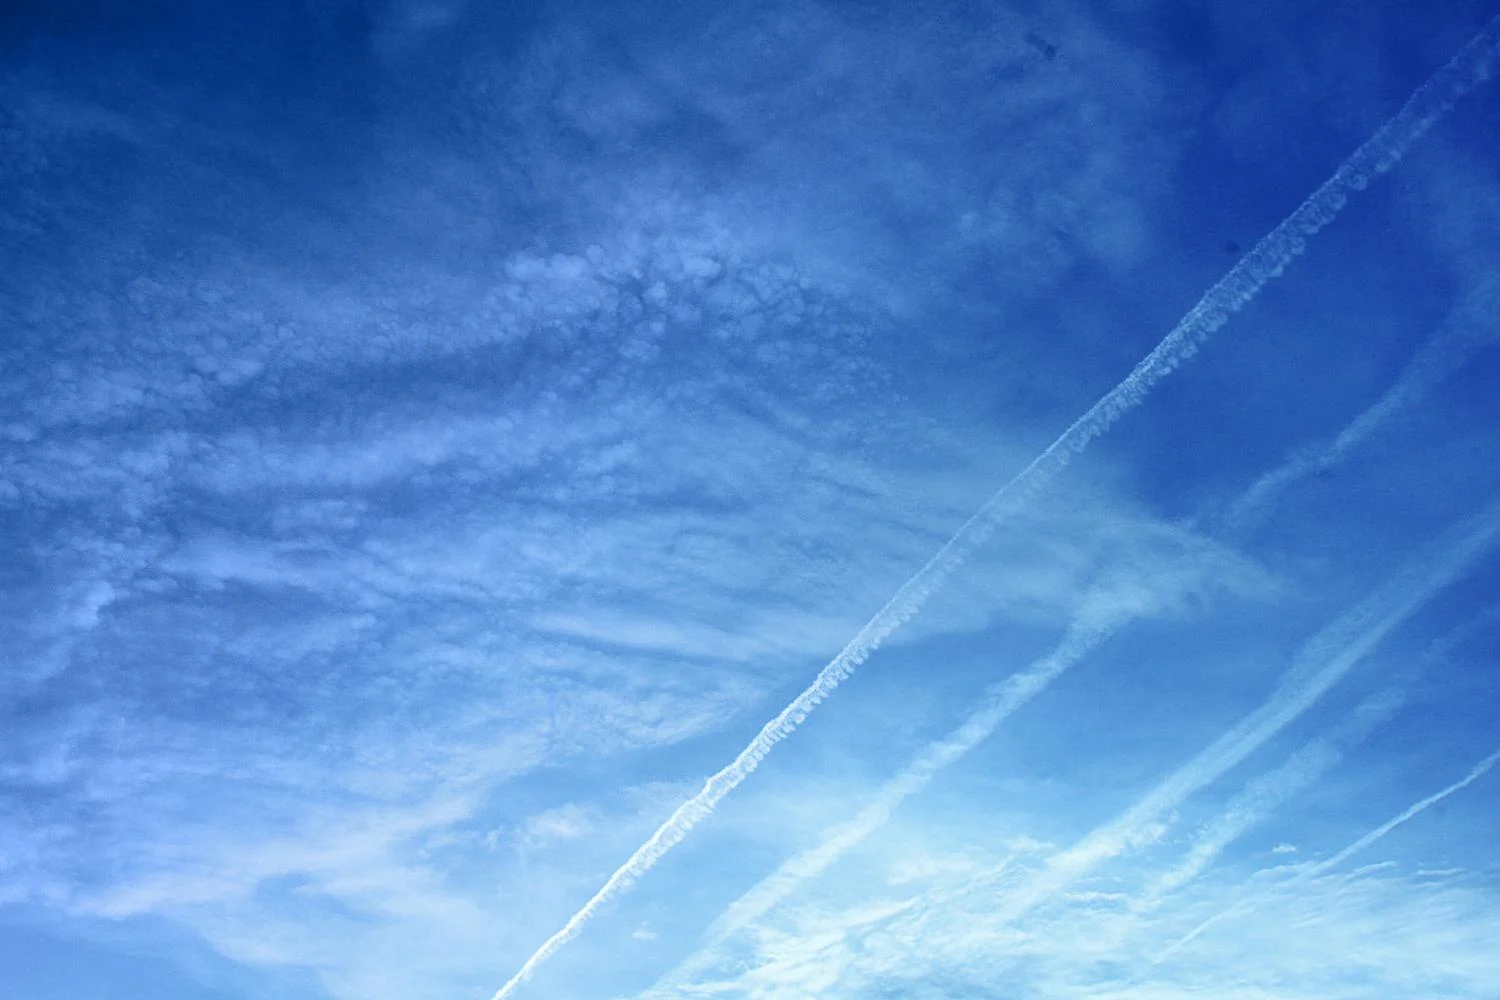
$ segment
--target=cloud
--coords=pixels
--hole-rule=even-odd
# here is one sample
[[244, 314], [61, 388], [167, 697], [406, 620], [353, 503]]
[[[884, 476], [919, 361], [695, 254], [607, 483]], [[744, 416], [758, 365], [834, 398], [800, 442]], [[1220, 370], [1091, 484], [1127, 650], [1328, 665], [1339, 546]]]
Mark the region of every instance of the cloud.
[[[982, 946], [1016, 953], [1014, 927], [1039, 908], [1054, 906], [1089, 908], [1098, 900], [1110, 903], [1128, 898], [1117, 894], [1079, 893], [1074, 887], [1099, 866], [1163, 840], [1183, 803], [1253, 753], [1304, 712], [1411, 615], [1471, 569], [1492, 545], [1498, 523], [1493, 505], [1449, 532], [1446, 539], [1306, 642], [1270, 697], [1112, 820], [1098, 826], [1071, 847], [1048, 854], [1029, 872], [1005, 860], [968, 876], [962, 883], [907, 898], [900, 908], [938, 916], [982, 895], [989, 900], [982, 918], [993, 936]], [[944, 741], [931, 744], [900, 774], [880, 787], [859, 815], [824, 832], [816, 846], [799, 853], [731, 905], [709, 931], [707, 943], [646, 994], [654, 996], [690, 996], [713, 991], [713, 969], [745, 961], [732, 942], [747, 930], [759, 934], [757, 962], [736, 987], [757, 996], [753, 983], [775, 982], [771, 991], [810, 988], [798, 970], [817, 966], [821, 992], [844, 986], [837, 969], [858, 962], [842, 954], [850, 929], [786, 938], [764, 929], [767, 915], [881, 827], [897, 804], [925, 786], [935, 772], [969, 751], [1009, 713], [1011, 699], [1001, 698], [994, 709], [984, 706]], [[1231, 842], [1292, 793], [1305, 787], [1338, 760], [1337, 741], [1356, 740], [1400, 705], [1395, 693], [1385, 690], [1363, 702], [1334, 738], [1305, 745], [1279, 768], [1252, 782], [1209, 826], [1180, 861], [1147, 881], [1129, 902], [1132, 911], [1153, 910], [1167, 904]], [[1089, 631], [1075, 627], [1052, 656], [1073, 658], [1093, 648]], [[1492, 755], [1461, 782], [1402, 814], [1397, 823], [1481, 776], [1495, 760]], [[1040, 672], [1044, 684], [1058, 671], [1045, 660], [1018, 677]], [[1472, 623], [1438, 644], [1443, 651], [1475, 630]], [[1320, 873], [1345, 859], [1345, 851], [1316, 870]], [[900, 887], [913, 880], [904, 873], [887, 884]]]
[[740, 753], [717, 773], [607, 879], [603, 886], [550, 937], [496, 993], [496, 1000], [511, 995], [539, 964], [573, 939], [599, 908], [646, 873], [759, 765], [760, 761], [846, 679], [897, 629], [919, 614], [927, 600], [1003, 518], [1049, 484], [1083, 450], [1144, 400], [1157, 383], [1188, 361], [1231, 316], [1251, 303], [1266, 284], [1306, 250], [1306, 241], [1334, 220], [1350, 196], [1396, 165], [1407, 151], [1457, 100], [1485, 80], [1495, 57], [1496, 26], [1491, 24], [1417, 90], [1405, 105], [1335, 170], [1334, 174], [1232, 267], [1134, 368], [1003, 486], [909, 578], [793, 701], [772, 719]]
[[[127, 927], [163, 917], [240, 962], [300, 969], [336, 997], [479, 995], [503, 977], [870, 615], [992, 491], [1104, 390], [1183, 307], [1174, 263], [1197, 227], [1186, 194], [1230, 184], [1192, 173], [1209, 86], [1133, 30], [1079, 11], [854, 10], [823, 5], [525, 12], [486, 5], [397, 0], [260, 16], [164, 7], [20, 22], [0, 84], [0, 225], [11, 248], [0, 277], [8, 334], [0, 351], [0, 694], [0, 901]], [[882, 775], [988, 683], [993, 663], [1028, 662], [1073, 618], [1151, 617], [1101, 668], [1099, 705], [1059, 687], [1081, 730], [1025, 728], [968, 811], [934, 789], [935, 825], [909, 816], [888, 831], [906, 855], [845, 906], [863, 936], [917, 917], [908, 895], [1006, 882], [1077, 834], [1074, 822], [1161, 762], [1147, 737], [1128, 755], [1100, 752], [1089, 737], [1148, 718], [1130, 694], [1179, 691], [1183, 729], [1212, 725], [1278, 643], [1396, 558], [1483, 485], [1483, 461], [1409, 510], [1400, 491], [1351, 474], [1370, 507], [1306, 524], [1317, 545], [1246, 540], [1243, 554], [1205, 544], [1170, 511], [1192, 492], [1191, 443], [1214, 440], [1216, 474], [1238, 475], [1238, 451], [1189, 400], [1213, 372], [1234, 382], [1224, 406], [1258, 399], [1267, 370], [1236, 363], [1179, 380], [1036, 505], [998, 530], [841, 706], [798, 735], [805, 753], [771, 765], [651, 894], [622, 903], [557, 982], [612, 989], [618, 962], [643, 981], [712, 913], [868, 790], [847, 774]], [[1484, 189], [1477, 146], [1465, 166], [1425, 158], [1399, 197], [1456, 274], [1484, 275], [1482, 230], [1455, 207]], [[1152, 646], [1223, 627], [1226, 651], [1200, 679]], [[1440, 420], [1484, 358], [1479, 353], [1402, 412]], [[773, 945], [808, 983], [827, 976], [790, 932]], [[1429, 425], [1414, 418], [1398, 450], [1429, 475]], [[1088, 883], [1069, 902], [1103, 914], [1110, 892]], [[1359, 407], [1332, 390], [1315, 401], [1328, 420]], [[1270, 612], [1203, 594], [1282, 597]], [[869, 962], [846, 938], [824, 937], [843, 963]], [[993, 844], [952, 845], [974, 827], [997, 827]], [[1058, 733], [1079, 743], [1067, 762], [1045, 754]], [[1093, 760], [1105, 776], [1090, 784], [1067, 766]], [[1309, 852], [1315, 830], [1277, 830]], [[1033, 31], [1058, 47], [1050, 60], [1025, 39]], [[1317, 335], [1344, 352], [1344, 328]], [[1309, 509], [1328, 491], [1310, 476]]]
[[532, 850], [545, 847], [552, 842], [575, 839], [586, 834], [594, 827], [596, 822], [586, 807], [571, 803], [534, 815], [526, 820], [518, 839], [522, 848]]
[[[1206, 989], [1229, 996], [1317, 997], [1330, 994], [1481, 997], [1496, 966], [1484, 944], [1494, 933], [1493, 891], [1476, 878], [1449, 886], [1388, 870], [1323, 876], [1275, 897], [1273, 902], [1237, 923], [1233, 932], [1206, 938], [1164, 965], [1151, 966], [1152, 951], [1178, 928], [1234, 897], [1239, 886], [1216, 875], [1173, 898], [1171, 906], [1147, 922], [1130, 913], [1131, 892], [1071, 892], [1019, 924], [998, 921], [988, 902], [990, 892], [945, 891], [931, 906], [912, 888], [855, 904], [802, 904], [762, 932], [751, 948], [736, 954], [741, 973], [682, 987], [669, 995], [687, 997], [725, 995], [771, 998], [815, 986], [828, 997], [978, 995], [1018, 989], [1052, 995], [1130, 998], [1191, 996]], [[1418, 928], [1399, 954], [1388, 943], [1405, 927]], [[1002, 884], [1019, 885], [1026, 876], [1017, 869]]]

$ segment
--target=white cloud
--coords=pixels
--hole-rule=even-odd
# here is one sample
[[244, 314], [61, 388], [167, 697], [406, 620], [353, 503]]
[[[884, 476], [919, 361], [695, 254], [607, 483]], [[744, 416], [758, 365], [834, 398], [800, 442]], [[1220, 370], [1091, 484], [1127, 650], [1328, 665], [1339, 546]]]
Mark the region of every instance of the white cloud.
[[[13, 326], [0, 367], [0, 494], [6, 574], [0, 586], [6, 738], [0, 748], [0, 899], [112, 919], [166, 916], [243, 962], [304, 966], [340, 998], [478, 995], [492, 987], [662, 819], [782, 696], [807, 678], [971, 510], [1135, 350], [1114, 313], [1150, 314], [1142, 271], [1173, 226], [1159, 212], [1201, 96], [1176, 69], [1075, 10], [1046, 14], [1059, 56], [1045, 61], [1024, 41], [1037, 15], [992, 10], [977, 28], [950, 11], [884, 14], [801, 3], [747, 11], [633, 8], [521, 27], [493, 52], [482, 4], [390, 0], [345, 56], [371, 75], [368, 115], [306, 157], [303, 136], [243, 129], [192, 93], [168, 94], [125, 58], [107, 71], [112, 104], [37, 86], [18, 68], [0, 78], [0, 227], [28, 242], [3, 282]], [[926, 691], [887, 709], [878, 672], [847, 718], [878, 718], [862, 776], [921, 740], [983, 676], [973, 649], [993, 643], [1008, 664], [1068, 620], [1138, 616], [1161, 628], [1265, 614], [1265, 646], [1322, 606], [1317, 593], [1262, 611], [1307, 564], [1272, 571], [1158, 513], [1189, 477], [1165, 459], [1137, 474], [1129, 439], [1108, 457], [1130, 487], [1100, 488], [1085, 469], [1000, 533], [889, 654]], [[1007, 800], [876, 866], [852, 899], [819, 897], [758, 929], [745, 988], [850, 995], [922, 972], [979, 984], [1017, 974], [995, 954], [1031, 955], [1028, 976], [1057, 995], [1141, 991], [1105, 968], [1159, 946], [1106, 878], [1073, 886], [1028, 929], [994, 924], [983, 897], [1038, 865], [1066, 824], [1022, 838]], [[833, 718], [715, 832], [691, 914], [648, 894], [620, 920], [645, 961], [669, 960], [688, 928], [864, 789], [844, 778]], [[1425, 888], [1370, 870], [1346, 892], [1425, 921], [1459, 991], [1493, 971], [1455, 924], [1489, 898], [1455, 869]], [[1405, 191], [1442, 251], [1482, 275], [1482, 155]], [[1211, 870], [1162, 920], [1185, 921], [1230, 898]], [[1221, 696], [1167, 665], [1135, 673], [1144, 689], [1185, 679], [1184, 716]], [[1255, 93], [1223, 102], [1215, 120], [1234, 144], [1254, 137]], [[1000, 770], [983, 794], [1017, 797], [1042, 785]], [[443, 58], [442, 93], [423, 92], [422, 59]], [[824, 800], [764, 802], [801, 780]], [[1288, 80], [1332, 81], [1338, 65], [1301, 66]], [[1161, 994], [1212, 978], [1190, 962]], [[955, 831], [989, 824], [992, 840], [966, 845]], [[1099, 273], [1123, 298], [1080, 292]], [[1067, 800], [1081, 783], [1055, 775], [1050, 790]], [[1308, 830], [1279, 831], [1313, 854]]]

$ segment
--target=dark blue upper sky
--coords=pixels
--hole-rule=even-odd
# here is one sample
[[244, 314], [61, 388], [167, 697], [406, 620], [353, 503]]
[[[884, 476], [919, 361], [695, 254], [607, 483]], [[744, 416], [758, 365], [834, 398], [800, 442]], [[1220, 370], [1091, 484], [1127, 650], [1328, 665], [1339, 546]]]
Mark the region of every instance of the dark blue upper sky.
[[[1482, 997], [1500, 980], [1494, 839], [1500, 513], [1500, 158], [1494, 1], [1355, 3], [486, 4], [465, 0], [202, 3], [19, 0], [0, 12], [0, 872], [0, 996], [89, 998], [786, 997]], [[1149, 368], [1144, 390], [1101, 418], [1097, 403], [1186, 317], [1203, 348]], [[1342, 195], [1298, 244], [1278, 228], [1331, 177]], [[1221, 330], [1195, 320], [1233, 288], [1248, 288]]]

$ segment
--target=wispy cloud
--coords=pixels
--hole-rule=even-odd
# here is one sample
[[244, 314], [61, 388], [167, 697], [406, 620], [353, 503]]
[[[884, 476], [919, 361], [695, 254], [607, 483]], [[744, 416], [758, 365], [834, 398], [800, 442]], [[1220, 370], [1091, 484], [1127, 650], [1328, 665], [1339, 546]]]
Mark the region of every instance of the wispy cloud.
[[[679, 984], [690, 981], [695, 969], [711, 961], [712, 949], [763, 915], [806, 880], [815, 877], [885, 823], [898, 804], [924, 787], [936, 774], [988, 739], [1002, 722], [1124, 625], [1160, 609], [1137, 587], [1134, 601], [1108, 601], [1100, 591], [1083, 598], [1082, 608], [1057, 647], [1046, 656], [988, 690], [980, 706], [946, 738], [929, 745], [898, 776], [885, 783], [858, 815], [826, 832], [816, 846], [795, 855], [717, 918], [697, 959], [675, 969], [669, 981]], [[1416, 401], [1429, 378], [1442, 376], [1463, 357], [1456, 345], [1470, 343], [1484, 320], [1470, 308], [1459, 330], [1449, 327], [1427, 343], [1375, 404], [1360, 413], [1338, 436], [1334, 444], [1322, 450], [1296, 455], [1257, 480], [1211, 523], [1244, 529], [1249, 512], [1266, 515], [1282, 489], [1313, 473], [1335, 467], [1403, 407]], [[1403, 695], [1394, 688], [1370, 698], [1338, 735], [1304, 748], [1277, 771], [1247, 788], [1203, 836], [1179, 867], [1161, 876], [1147, 897], [1170, 891], [1198, 874], [1222, 848], [1284, 799], [1313, 781], [1341, 758], [1340, 743], [1355, 742], [1399, 707]], [[1151, 572], [1158, 575], [1163, 567], [1154, 560]]]
[[[1303, 745], [1280, 765], [1250, 781], [1200, 832], [1182, 859], [1174, 867], [1156, 877], [1134, 904], [1138, 908], [1150, 908], [1203, 872], [1223, 850], [1341, 762], [1348, 752], [1405, 707], [1409, 700], [1408, 689], [1430, 671], [1445, 665], [1455, 651], [1494, 625], [1499, 616], [1493, 611], [1481, 614], [1444, 635], [1410, 665], [1397, 671], [1392, 684], [1365, 698], [1329, 734]], [[1275, 854], [1296, 853], [1292, 845], [1282, 844], [1272, 849]]]
[[[1176, 807], [1251, 755], [1312, 705], [1408, 617], [1461, 576], [1491, 548], [1500, 529], [1500, 507], [1496, 505], [1451, 532], [1448, 539], [1306, 642], [1271, 698], [1118, 816], [1070, 847], [1048, 857], [1038, 873], [1022, 882], [999, 887], [986, 919], [999, 926], [1015, 921], [1062, 893], [1099, 864], [1155, 842], [1166, 833]], [[693, 995], [693, 981], [723, 960], [722, 946], [884, 824], [895, 806], [928, 783], [937, 770], [970, 751], [1040, 684], [1045, 684], [1114, 629], [1077, 626], [1050, 656], [996, 688], [998, 695], [945, 740], [930, 745], [897, 778], [881, 786], [872, 801], [853, 819], [828, 831], [815, 847], [797, 855], [733, 904], [711, 927], [706, 945], [646, 995]], [[1156, 876], [1131, 903], [1132, 910], [1153, 907], [1200, 873], [1224, 847], [1281, 802], [1316, 779], [1341, 758], [1340, 746], [1358, 741], [1400, 706], [1400, 691], [1389, 688], [1365, 700], [1337, 732], [1296, 752], [1285, 764], [1251, 783], [1208, 827], [1176, 866]], [[1437, 644], [1430, 655], [1440, 657], [1478, 627], [1474, 622]], [[925, 901], [930, 909], [952, 904], [951, 892]]]
[[1002, 898], [997, 909], [1014, 918], [1063, 889], [1102, 861], [1146, 844], [1160, 835], [1162, 819], [1192, 794], [1222, 776], [1304, 712], [1411, 615], [1456, 580], [1488, 552], [1500, 530], [1500, 506], [1496, 504], [1453, 531], [1441, 547], [1416, 562], [1304, 644], [1271, 697], [1114, 820], [1096, 829], [1076, 845], [1049, 859], [1045, 870], [1029, 884]]
[[667, 982], [658, 985], [653, 995], [689, 984], [697, 972], [713, 964], [715, 949], [787, 898], [809, 879], [815, 878], [883, 826], [897, 807], [927, 786], [940, 772], [963, 758], [992, 735], [1003, 722], [1130, 621], [1171, 611], [1211, 589], [1211, 581], [1223, 581], [1222, 586], [1254, 590], [1265, 581], [1224, 553], [1188, 540], [1177, 567], [1159, 554], [1149, 561], [1152, 574], [1147, 578], [1121, 577], [1101, 580], [1080, 601], [1080, 610], [1055, 648], [1032, 664], [987, 688], [978, 706], [946, 737], [928, 744], [893, 778], [883, 783], [857, 815], [825, 831], [814, 846], [798, 853], [734, 902], [714, 923], [696, 956], [674, 969]]
[[[1470, 872], [1401, 874], [1389, 863], [1337, 875], [1332, 872], [1354, 853], [1346, 849], [1319, 863], [1270, 870], [1257, 875], [1249, 902], [1233, 876], [1212, 873], [1163, 897], [1148, 916], [1139, 904], [1151, 898], [1150, 883], [1125, 869], [1103, 889], [1072, 891], [1018, 920], [994, 907], [994, 893], [1022, 890], [1046, 859], [1047, 846], [1024, 845], [1005, 862], [953, 859], [954, 872], [917, 877], [924, 886], [911, 893], [905, 880], [872, 900], [840, 905], [828, 899], [788, 910], [778, 922], [760, 927], [752, 946], [726, 956], [714, 975], [675, 985], [669, 995], [774, 997], [809, 988], [833, 997], [870, 995], [882, 991], [936, 996], [942, 991], [980, 995], [1019, 987], [1052, 994], [1130, 998], [1190, 996], [1208, 989], [1236, 996], [1314, 997], [1344, 990], [1377, 989], [1404, 995], [1482, 996], [1497, 964], [1484, 942], [1495, 932], [1493, 888]], [[1184, 925], [1236, 917], [1234, 934], [1198, 934], [1172, 945]], [[1490, 756], [1445, 790], [1423, 800], [1429, 806], [1483, 776]], [[1397, 955], [1388, 941], [1405, 926], [1408, 950]], [[1396, 820], [1407, 821], [1417, 814], [1408, 808]]]
[[1405, 152], [1457, 99], [1485, 79], [1493, 62], [1500, 23], [1491, 24], [1409, 99], [1404, 107], [1344, 163], [1303, 204], [1245, 255], [1130, 373], [999, 490], [896, 592], [795, 699], [769, 721], [738, 756], [706, 781], [703, 789], [679, 808], [552, 937], [548, 938], [495, 994], [495, 1000], [512, 995], [537, 966], [575, 937], [598, 909], [645, 874], [727, 795], [896, 629], [920, 612], [924, 604], [1001, 520], [1051, 482], [1086, 446], [1142, 401], [1155, 385], [1194, 355], [1201, 344], [1306, 249], [1305, 241], [1333, 221], [1352, 193], [1395, 166]]
[[[1010, 925], [992, 907], [1261, 699], [1294, 645], [1495, 487], [1486, 316], [1495, 248], [1482, 223], [1493, 150], [1467, 101], [1390, 185], [1344, 213], [1339, 207], [1487, 69], [1471, 51], [1219, 284], [1128, 381], [1105, 393], [1249, 241], [1475, 26], [1467, 13], [1432, 19], [1430, 36], [1373, 7], [1350, 32], [1310, 7], [1207, 10], [1191, 47], [1147, 9], [859, 7], [814, 2], [535, 10], [440, 0], [279, 8], [21, 9], [0, 28], [0, 316], [0, 730], [0, 938], [33, 920], [176, 961], [156, 928], [191, 937], [253, 977], [225, 989], [266, 996], [258, 969], [315, 995], [363, 1000], [487, 995], [908, 580], [856, 643], [882, 654], [799, 728], [676, 852], [530, 984], [539, 993], [588, 997], [640, 987], [682, 958], [703, 925], [826, 830], [839, 846], [729, 942], [698, 985], [847, 992], [980, 995], [1030, 954], [1044, 993], [1103, 992], [1187, 930], [1240, 899], [1230, 870], [1284, 842], [1316, 861], [1354, 815], [1393, 813], [1487, 721], [1483, 672], [1443, 666], [1409, 693], [1442, 723], [1413, 751], [1414, 711], [1346, 752], [1338, 780], [1297, 793], [1314, 807], [1370, 775], [1395, 775], [1341, 817], [1273, 807], [1308, 771], [1200, 828], [1196, 794], [1151, 852], [1119, 854]], [[1346, 877], [1462, 950], [1441, 912], [1478, 905], [1473, 844], [1404, 881], [1390, 868]], [[1275, 487], [1276, 527], [1215, 544], [1205, 502], [1368, 404], [1407, 358], [1407, 373], [1326, 451], [1294, 453]], [[1144, 912], [1145, 886], [1192, 855], [1191, 829], [1219, 855]], [[1463, 617], [1490, 583], [1476, 573], [1423, 613], [1435, 630]], [[1187, 982], [1238, 945], [1203, 934], [1170, 971]], [[1163, 378], [1238, 307], [1255, 328]], [[1356, 678], [1306, 714], [1317, 731], [1371, 692]], [[1269, 87], [1252, 48], [1282, 38]], [[910, 577], [977, 507], [981, 513], [925, 572]], [[1449, 797], [1448, 816], [1478, 816], [1482, 797]], [[1333, 871], [1307, 883], [1338, 897]]]
[[1295, 872], [1289, 884], [1251, 897], [1209, 918], [1171, 944], [1155, 958], [1155, 962], [1165, 961], [1219, 923], [1242, 916], [1260, 905], [1271, 892], [1293, 892], [1305, 881], [1315, 879], [1336, 868], [1353, 856], [1380, 840], [1392, 831], [1443, 800], [1467, 787], [1487, 774], [1500, 760], [1499, 750], [1478, 761], [1465, 776], [1437, 792], [1425, 797], [1359, 838], [1326, 860], [1306, 866]]
[[1500, 308], [1500, 283], [1488, 278], [1467, 292], [1444, 326], [1423, 343], [1379, 399], [1348, 424], [1331, 441], [1303, 449], [1260, 478], [1216, 518], [1229, 530], [1249, 530], [1270, 508], [1276, 496], [1299, 481], [1331, 469], [1390, 421], [1419, 403], [1483, 347], [1495, 345], [1497, 332], [1492, 318]]

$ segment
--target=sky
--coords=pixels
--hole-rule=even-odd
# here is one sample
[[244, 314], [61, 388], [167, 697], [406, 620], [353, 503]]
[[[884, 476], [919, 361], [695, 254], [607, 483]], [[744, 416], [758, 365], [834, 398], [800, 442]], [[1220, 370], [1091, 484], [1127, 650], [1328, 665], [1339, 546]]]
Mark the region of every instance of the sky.
[[1500, 7], [1493, 0], [952, 2], [482, 3], [475, 0], [17, 1], [0, 21], [0, 1000], [591, 1000], [1045, 998], [1108, 1000], [1492, 997], [1500, 969], [1500, 137]]

